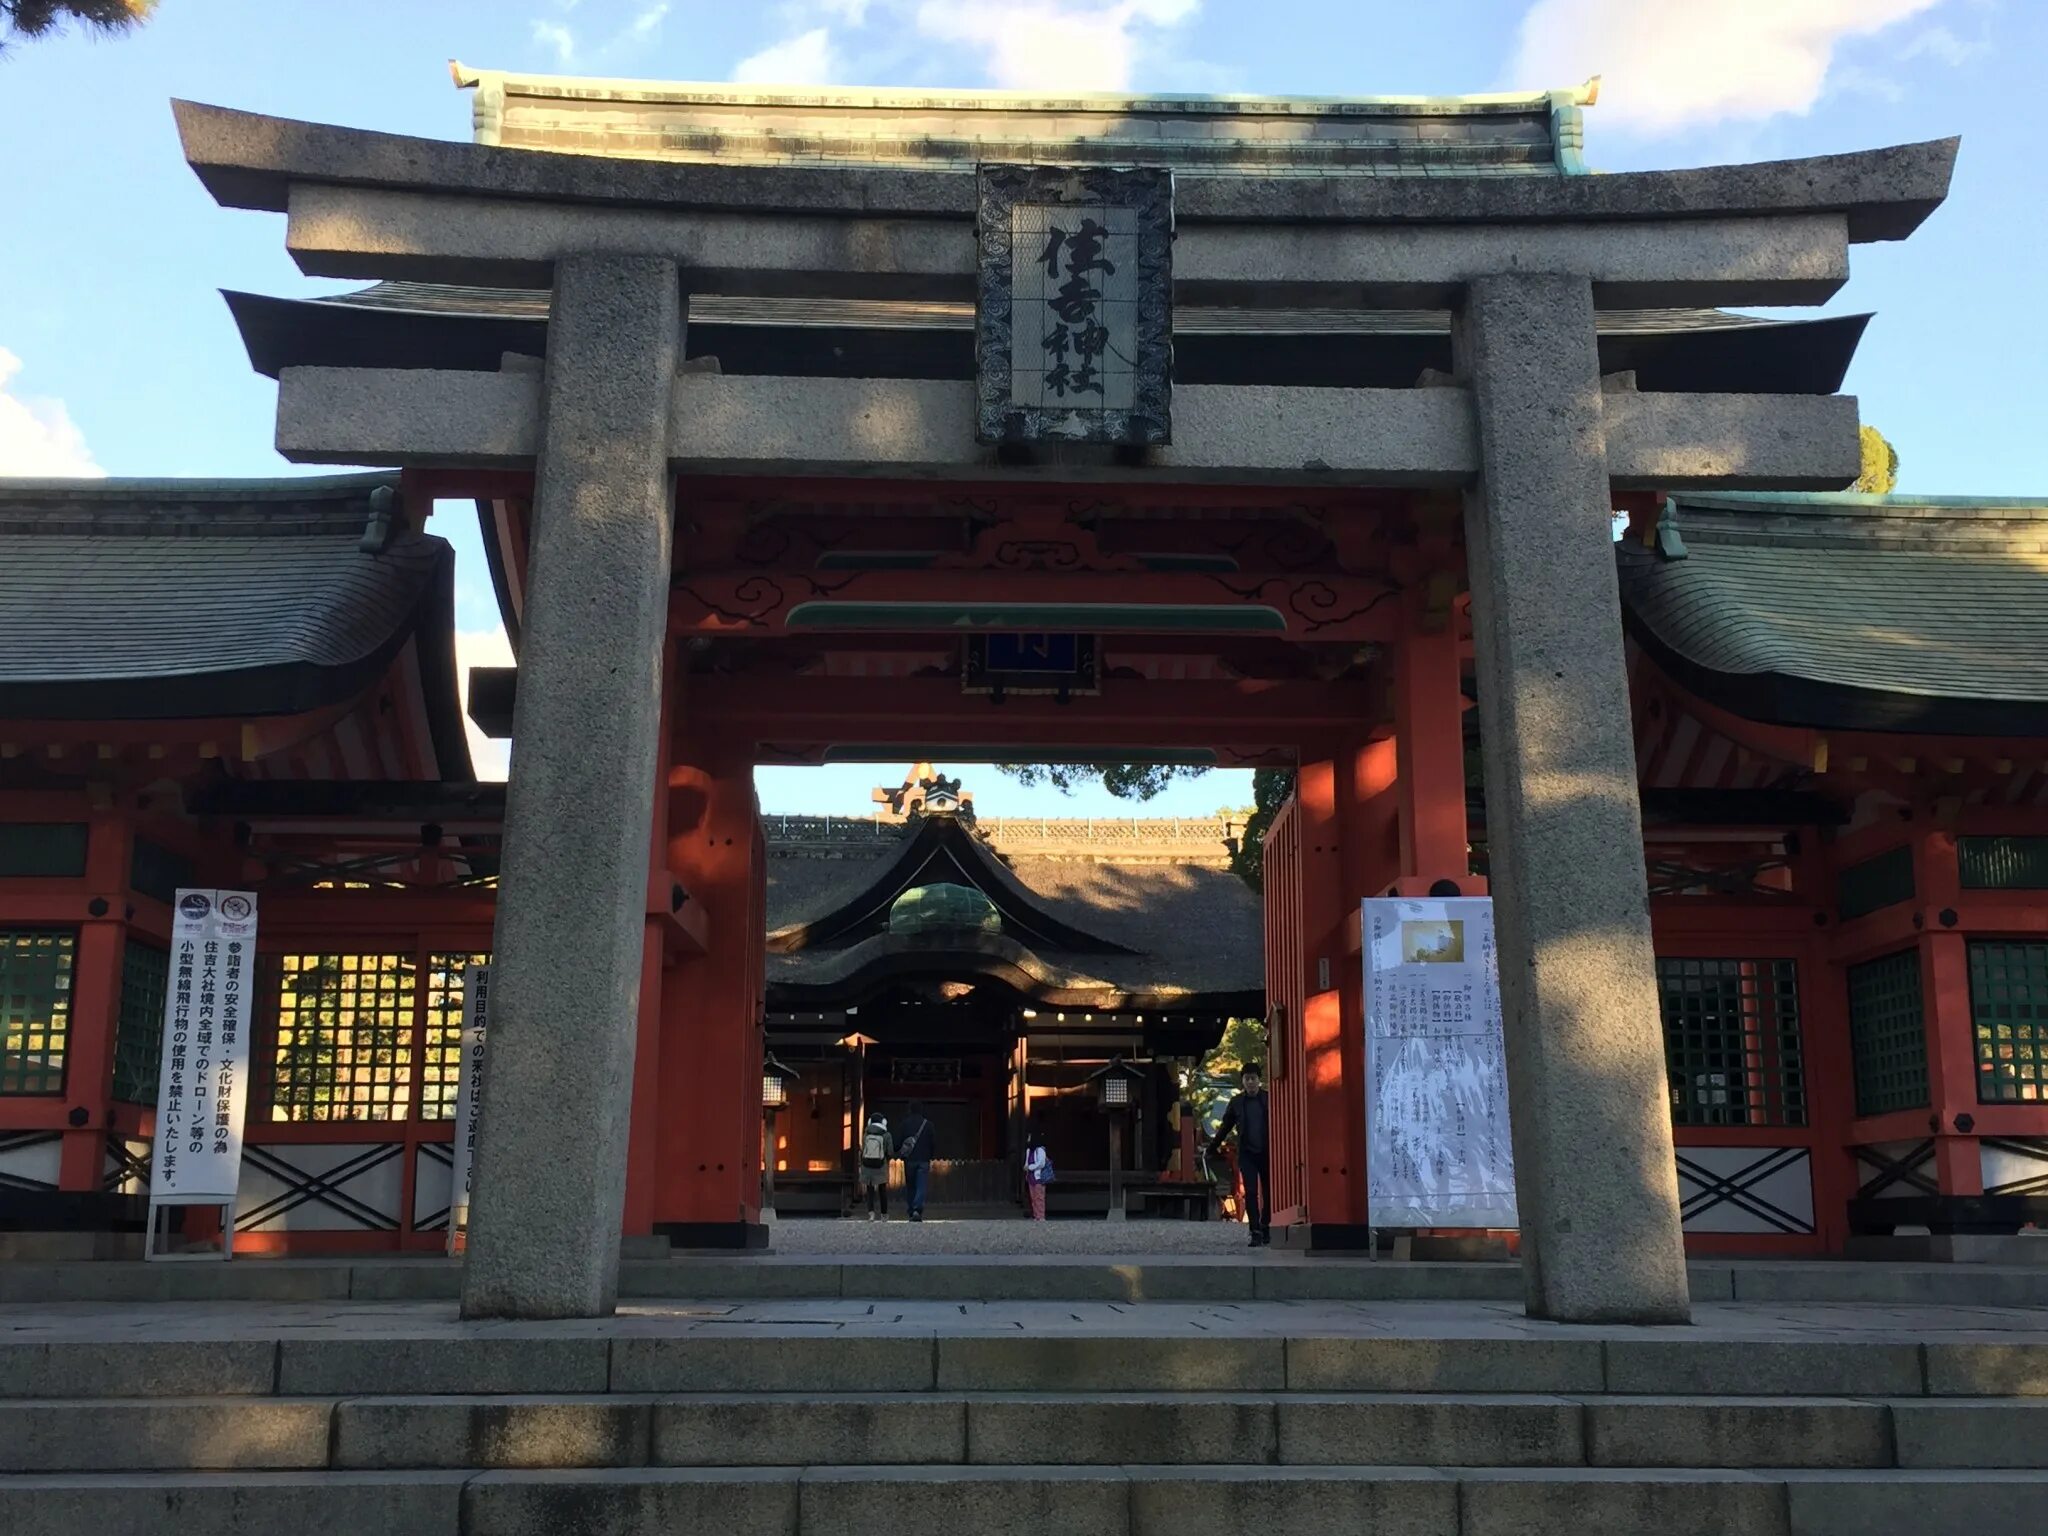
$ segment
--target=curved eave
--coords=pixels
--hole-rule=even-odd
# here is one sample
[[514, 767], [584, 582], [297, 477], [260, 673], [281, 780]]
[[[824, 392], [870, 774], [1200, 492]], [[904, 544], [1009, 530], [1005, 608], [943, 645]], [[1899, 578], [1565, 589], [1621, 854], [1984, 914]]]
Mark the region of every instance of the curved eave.
[[307, 714], [354, 698], [381, 678], [409, 641], [416, 640], [427, 721], [444, 779], [473, 778], [455, 683], [453, 603], [453, 551], [444, 544], [436, 554], [436, 567], [407, 614], [378, 644], [348, 662], [330, 665], [298, 660], [223, 670], [157, 675], [0, 681], [0, 716], [47, 721], [261, 718]]
[[1195, 993], [1168, 987], [1133, 987], [1056, 966], [1011, 937], [963, 932], [952, 934], [877, 935], [832, 957], [813, 979], [769, 979], [767, 990], [769, 1008], [779, 1011], [817, 1010], [855, 1006], [891, 987], [915, 980], [987, 980], [1005, 985], [1029, 1002], [1055, 1008], [1101, 1012], [1156, 1012], [1164, 1014], [1242, 1014], [1262, 1007], [1263, 989]]
[[[978, 206], [977, 178], [963, 172], [681, 163], [526, 151], [397, 135], [284, 119], [186, 101], [172, 102], [184, 153], [205, 187], [225, 206], [286, 211], [292, 184], [323, 183], [460, 195], [658, 208], [673, 213], [712, 211], [973, 220]], [[1603, 175], [1385, 178], [1257, 177], [1191, 174], [1176, 180], [1176, 218], [1188, 222], [1482, 223], [1624, 221], [1839, 212], [1853, 241], [1902, 239], [1928, 217], [1947, 195], [1960, 140], [1951, 138], [1840, 155], [1733, 166]]]
[[[496, 371], [506, 353], [539, 357], [545, 353], [546, 324], [539, 318], [396, 309], [226, 291], [225, 296], [255, 371], [274, 378], [285, 367], [307, 366]], [[1634, 371], [1641, 390], [1670, 393], [1765, 392], [1822, 395], [1838, 393], [1869, 319], [1868, 314], [1708, 327], [1603, 332], [1597, 339], [1602, 373]], [[723, 372], [739, 375], [972, 379], [975, 365], [971, 328], [692, 322], [686, 335], [689, 358], [716, 357]], [[1174, 371], [1176, 383], [1381, 388], [1410, 387], [1425, 369], [1451, 370], [1451, 342], [1448, 333], [1336, 334], [1277, 330], [1265, 333], [1176, 333]]]
[[1758, 723], [1801, 728], [1890, 734], [2017, 738], [2048, 738], [2048, 703], [1891, 692], [1827, 682], [1780, 671], [1730, 672], [1703, 665], [1667, 644], [1623, 596], [1623, 616], [1626, 629], [1667, 676], [1708, 703]]
[[962, 873], [980, 877], [975, 885], [991, 902], [1004, 920], [1059, 948], [1079, 953], [1130, 954], [1128, 949], [1068, 925], [1031, 898], [1031, 893], [998, 865], [993, 854], [969, 834], [954, 817], [928, 817], [875, 878], [855, 895], [830, 911], [776, 929], [767, 936], [767, 950], [777, 954], [797, 953], [824, 944], [878, 917], [915, 881], [928, 861], [942, 852], [949, 854]]

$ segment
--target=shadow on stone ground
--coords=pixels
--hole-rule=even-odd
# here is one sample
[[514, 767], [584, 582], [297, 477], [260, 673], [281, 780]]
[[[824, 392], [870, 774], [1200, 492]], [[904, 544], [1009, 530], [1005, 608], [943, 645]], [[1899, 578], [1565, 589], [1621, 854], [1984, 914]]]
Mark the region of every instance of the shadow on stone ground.
[[1019, 1219], [948, 1220], [934, 1213], [916, 1225], [898, 1218], [870, 1223], [866, 1218], [783, 1218], [774, 1227], [770, 1247], [777, 1254], [851, 1256], [865, 1254], [1006, 1255], [1223, 1255], [1246, 1252], [1247, 1229], [1239, 1223], [1168, 1220], [1136, 1220], [1113, 1224], [1102, 1219], [1035, 1222]]

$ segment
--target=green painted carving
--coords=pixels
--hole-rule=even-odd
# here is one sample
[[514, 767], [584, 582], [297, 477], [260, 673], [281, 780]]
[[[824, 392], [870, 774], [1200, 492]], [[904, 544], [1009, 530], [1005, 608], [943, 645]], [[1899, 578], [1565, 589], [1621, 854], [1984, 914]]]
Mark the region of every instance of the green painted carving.
[[936, 884], [913, 888], [899, 896], [889, 909], [888, 930], [893, 936], [948, 931], [1001, 932], [1001, 916], [987, 896], [977, 889], [957, 884]]

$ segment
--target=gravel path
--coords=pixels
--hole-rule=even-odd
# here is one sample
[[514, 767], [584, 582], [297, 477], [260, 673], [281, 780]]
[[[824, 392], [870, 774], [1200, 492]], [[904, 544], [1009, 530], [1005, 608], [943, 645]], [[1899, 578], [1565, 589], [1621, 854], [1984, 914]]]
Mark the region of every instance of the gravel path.
[[955, 1220], [929, 1219], [916, 1225], [900, 1219], [883, 1222], [826, 1218], [785, 1218], [774, 1225], [770, 1249], [777, 1254], [843, 1256], [869, 1254], [1010, 1255], [1033, 1254], [1139, 1256], [1148, 1255], [1219, 1255], [1245, 1252], [1247, 1231], [1240, 1223], [1140, 1220], [1113, 1224], [1101, 1219], [1055, 1220], [1040, 1224], [1020, 1219]]

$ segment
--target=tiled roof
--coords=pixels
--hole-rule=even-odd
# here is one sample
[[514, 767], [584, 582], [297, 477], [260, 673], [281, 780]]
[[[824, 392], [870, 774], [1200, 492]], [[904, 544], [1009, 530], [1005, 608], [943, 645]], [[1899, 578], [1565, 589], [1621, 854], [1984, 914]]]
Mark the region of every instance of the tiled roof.
[[1726, 495], [1679, 497], [1667, 509], [1679, 539], [1617, 545], [1622, 602], [1632, 630], [1664, 667], [1709, 701], [1766, 722], [1820, 727], [1996, 735], [2048, 735], [2048, 503], [1851, 495]]
[[449, 625], [453, 554], [444, 540], [398, 527], [376, 553], [362, 548], [377, 492], [396, 493], [396, 476], [375, 474], [254, 481], [0, 481], [0, 710], [21, 717], [127, 719], [296, 713], [353, 695], [422, 625]]

